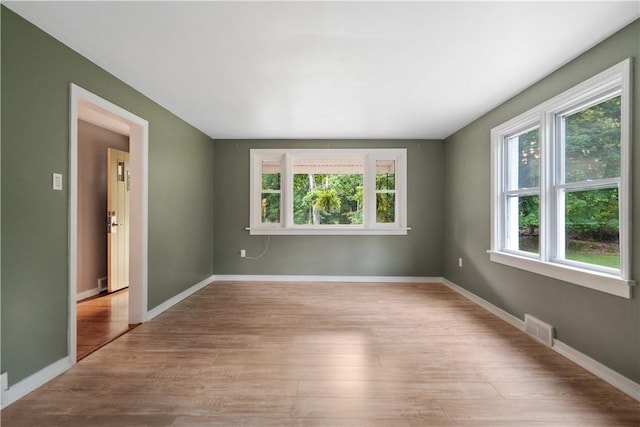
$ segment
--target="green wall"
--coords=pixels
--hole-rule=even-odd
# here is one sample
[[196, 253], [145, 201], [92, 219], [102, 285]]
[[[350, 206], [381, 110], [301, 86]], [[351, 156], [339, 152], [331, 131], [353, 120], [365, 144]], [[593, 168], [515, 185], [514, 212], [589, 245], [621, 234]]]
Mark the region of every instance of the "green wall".
[[[1, 188], [2, 230], [1, 371], [8, 371], [10, 385], [67, 356], [68, 299], [69, 143], [69, 87], [72, 82], [149, 121], [149, 269], [148, 308], [154, 307], [213, 273], [213, 164], [214, 145], [211, 139], [92, 63], [2, 6], [1, 11], [1, 117], [2, 125]], [[53, 191], [50, 185], [52, 172], [64, 173], [64, 191]]]
[[[442, 208], [444, 147], [442, 141], [406, 140], [373, 140], [367, 141], [341, 140], [216, 140], [215, 231], [214, 253], [216, 274], [332, 275], [429, 276], [441, 276], [443, 236], [442, 232], [443, 214]], [[249, 224], [249, 153], [251, 148], [407, 148], [408, 174], [408, 224], [411, 229], [406, 236], [271, 236], [268, 253], [258, 261], [239, 258], [239, 249], [246, 249], [249, 256], [259, 255], [265, 247], [267, 236], [251, 236], [245, 229]]]
[[[636, 382], [640, 382], [640, 300], [636, 289], [632, 299], [625, 299], [491, 262], [486, 251], [490, 246], [490, 129], [579, 83], [628, 57], [634, 57], [633, 104], [633, 200], [633, 279], [640, 280], [640, 173], [640, 105], [640, 63], [640, 20], [635, 22], [504, 104], [447, 138], [445, 144], [445, 242], [444, 275], [452, 281], [521, 319], [527, 312], [555, 326], [558, 339]], [[457, 267], [458, 257], [464, 257], [464, 268]]]
[[[212, 140], [114, 77], [2, 6], [1, 203], [2, 230], [1, 371], [8, 371], [11, 385], [67, 355], [68, 257], [69, 83], [74, 83], [150, 121], [149, 175], [149, 310], [212, 274], [245, 274], [443, 276], [518, 317], [528, 312], [557, 327], [557, 338], [636, 382], [640, 382], [640, 297], [627, 300], [490, 262], [486, 251], [489, 247], [490, 129], [627, 57], [640, 57], [640, 25], [638, 21], [501, 106], [443, 141], [403, 140], [344, 141], [248, 140]], [[267, 237], [248, 235], [249, 201], [249, 148], [323, 148], [408, 147], [408, 223], [412, 229], [407, 236], [272, 236], [268, 253], [260, 260], [240, 259], [238, 251], [245, 248], [250, 256], [262, 252]], [[640, 73], [634, 72], [634, 130], [633, 170], [640, 168], [640, 98]], [[633, 193], [634, 223], [640, 225], [640, 180], [635, 172]], [[51, 190], [51, 172], [65, 173], [65, 189], [61, 192]], [[640, 226], [634, 227], [633, 252], [640, 255]], [[633, 278], [640, 279], [640, 262], [633, 263]], [[464, 257], [464, 268], [457, 267], [457, 257]]]

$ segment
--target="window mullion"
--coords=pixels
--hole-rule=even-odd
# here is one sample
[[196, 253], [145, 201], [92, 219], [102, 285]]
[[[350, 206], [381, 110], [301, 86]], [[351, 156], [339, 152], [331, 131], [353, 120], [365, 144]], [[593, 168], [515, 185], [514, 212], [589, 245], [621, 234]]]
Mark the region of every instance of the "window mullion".
[[554, 134], [553, 145], [553, 184], [551, 190], [551, 195], [553, 198], [552, 228], [554, 245], [550, 255], [552, 260], [565, 259], [565, 247], [566, 243], [565, 234], [565, 204], [564, 191], [558, 186], [563, 184], [566, 170], [565, 145], [565, 127], [562, 118], [557, 114], [553, 114], [553, 130]]
[[292, 226], [293, 222], [293, 185], [292, 162], [292, 155], [286, 151], [283, 156], [283, 172], [281, 186], [281, 190], [284, 197], [281, 197], [281, 204], [282, 208], [281, 211], [282, 221], [284, 228], [288, 228]]
[[553, 151], [553, 120], [549, 120], [549, 116], [541, 112], [540, 117], [540, 199], [539, 249], [540, 253], [540, 260], [547, 261], [551, 259], [553, 251], [552, 244], [554, 241], [554, 224], [553, 217], [554, 205], [552, 194], [554, 170]]
[[376, 224], [375, 223], [376, 201], [376, 197], [375, 193], [376, 189], [375, 182], [375, 158], [370, 155], [364, 155], [364, 171], [363, 184], [364, 224], [367, 229]]

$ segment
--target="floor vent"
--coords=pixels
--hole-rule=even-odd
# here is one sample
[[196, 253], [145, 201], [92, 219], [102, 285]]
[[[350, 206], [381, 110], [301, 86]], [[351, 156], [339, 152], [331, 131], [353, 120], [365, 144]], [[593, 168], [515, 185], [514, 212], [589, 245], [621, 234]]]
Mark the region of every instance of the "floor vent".
[[550, 347], [553, 345], [554, 327], [530, 315], [525, 314], [525, 332], [537, 339], [543, 343]]

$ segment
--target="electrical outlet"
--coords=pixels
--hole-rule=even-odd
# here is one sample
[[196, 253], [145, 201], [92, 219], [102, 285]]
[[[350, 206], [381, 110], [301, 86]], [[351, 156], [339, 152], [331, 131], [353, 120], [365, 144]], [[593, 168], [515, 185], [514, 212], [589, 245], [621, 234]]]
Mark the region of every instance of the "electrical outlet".
[[462, 258], [458, 258], [458, 265], [461, 269], [463, 265], [463, 261]]
[[246, 251], [243, 249], [240, 250], [240, 255], [242, 258], [246, 257]]
[[5, 372], [1, 374], [1, 390], [4, 391], [8, 390], [8, 374], [9, 373]]

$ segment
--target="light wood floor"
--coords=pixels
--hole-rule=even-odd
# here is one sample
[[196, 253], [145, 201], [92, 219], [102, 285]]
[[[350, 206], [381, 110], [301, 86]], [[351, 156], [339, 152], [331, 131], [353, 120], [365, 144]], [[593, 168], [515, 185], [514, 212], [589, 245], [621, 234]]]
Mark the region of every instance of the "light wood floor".
[[129, 330], [132, 326], [128, 322], [128, 305], [129, 289], [124, 289], [113, 293], [99, 296], [78, 302], [77, 307], [77, 360], [80, 360]]
[[315, 283], [214, 283], [148, 323], [140, 326], [81, 361], [70, 370], [1, 412], [2, 426], [367, 426], [566, 427], [573, 426], [608, 427], [640, 425], [640, 403], [570, 362], [442, 285]]

